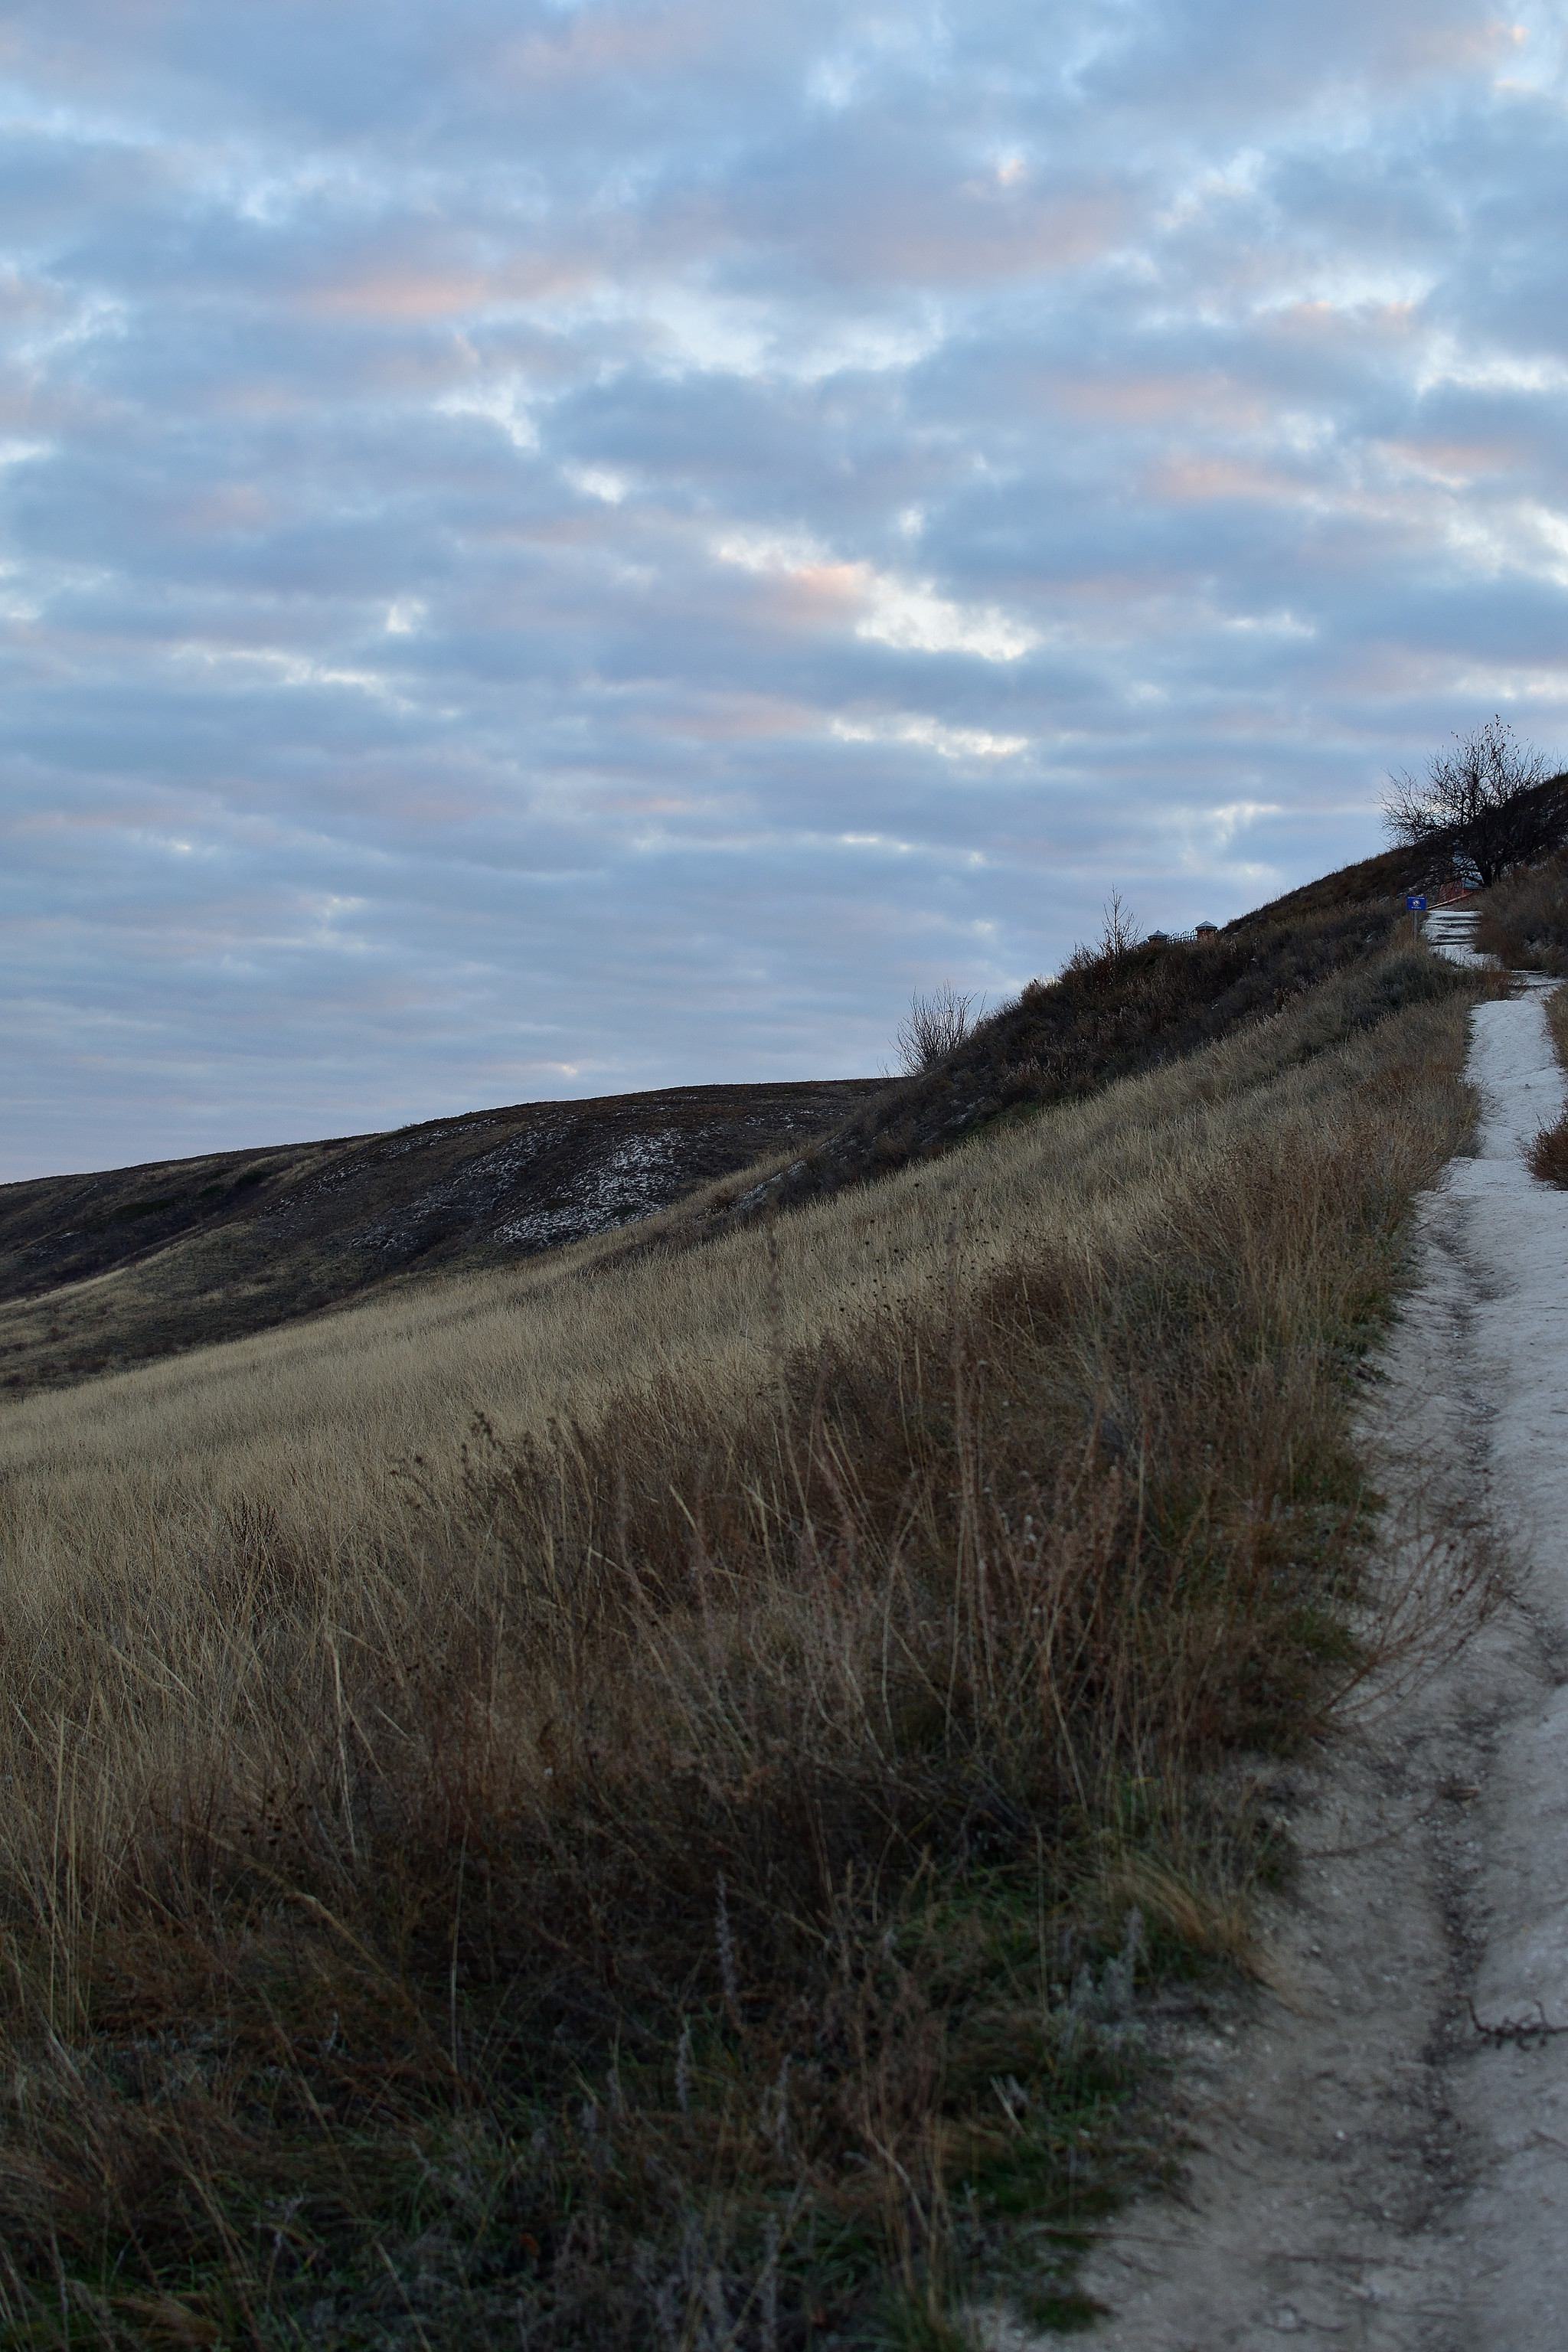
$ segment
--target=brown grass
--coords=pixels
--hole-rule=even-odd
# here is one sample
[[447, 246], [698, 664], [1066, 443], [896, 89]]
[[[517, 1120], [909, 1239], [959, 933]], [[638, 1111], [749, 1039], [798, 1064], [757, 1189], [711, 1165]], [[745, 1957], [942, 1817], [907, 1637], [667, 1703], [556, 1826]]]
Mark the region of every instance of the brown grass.
[[1560, 976], [1568, 974], [1568, 852], [1561, 852], [1539, 865], [1515, 871], [1480, 896], [1475, 946], [1479, 951], [1495, 955], [1506, 968], [1541, 970]]
[[1528, 1155], [1528, 1164], [1532, 1174], [1543, 1181], [1568, 1188], [1568, 1112], [1552, 1128], [1542, 1129], [1535, 1138]]
[[[1568, 1110], [1552, 1128], [1540, 1129], [1526, 1155], [1531, 1172], [1542, 1180], [1568, 1189]], [[1568, 988], [1559, 988], [1546, 1001], [1546, 1011], [1559, 1060], [1568, 1068]]]
[[0, 1748], [7, 2101], [0, 2140], [0, 2322], [22, 2341], [731, 2346], [950, 2341], [944, 2306], [980, 2276], [1063, 2316], [1060, 2231], [1095, 2210], [1138, 2065], [1131, 1981], [1154, 1958], [1245, 1948], [1243, 1890], [1270, 1849], [1223, 1786], [1226, 1759], [1297, 1742], [1365, 1666], [1352, 1616], [1371, 1506], [1351, 1446], [1349, 1372], [1398, 1283], [1405, 1206], [1466, 1131], [1462, 975], [1447, 996], [1361, 1027], [1330, 985], [1211, 1051], [869, 1190], [694, 1252], [613, 1263], [593, 1245], [490, 1284], [458, 1283], [22, 1407], [0, 1417]]

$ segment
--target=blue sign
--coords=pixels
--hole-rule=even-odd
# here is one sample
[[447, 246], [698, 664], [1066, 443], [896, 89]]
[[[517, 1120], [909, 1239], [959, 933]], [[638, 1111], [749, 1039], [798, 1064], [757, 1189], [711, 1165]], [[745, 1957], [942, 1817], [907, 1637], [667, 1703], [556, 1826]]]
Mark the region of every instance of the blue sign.
[[1427, 902], [1425, 895], [1406, 894], [1405, 906], [1407, 910], [1426, 911]]

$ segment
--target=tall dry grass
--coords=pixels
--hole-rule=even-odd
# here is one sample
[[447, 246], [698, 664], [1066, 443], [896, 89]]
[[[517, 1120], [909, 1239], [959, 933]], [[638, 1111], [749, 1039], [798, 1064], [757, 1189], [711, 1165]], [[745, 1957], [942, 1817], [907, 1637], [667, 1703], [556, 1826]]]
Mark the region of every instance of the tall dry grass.
[[1497, 882], [1481, 896], [1474, 945], [1479, 950], [1497, 956], [1505, 968], [1540, 970], [1560, 976], [1568, 973], [1568, 853], [1561, 850], [1534, 866], [1521, 866]]
[[1216, 1789], [1224, 1759], [1300, 1740], [1361, 1668], [1352, 1610], [1370, 1507], [1348, 1436], [1352, 1368], [1397, 1286], [1405, 1207], [1464, 1134], [1464, 977], [1409, 953], [1326, 988], [1210, 1052], [847, 1198], [681, 1255], [585, 1248], [504, 1279], [426, 1292], [18, 1409], [0, 1419], [3, 2018], [13, 2085], [0, 2143], [0, 2323], [26, 2340], [774, 2345], [942, 2340], [949, 2299], [984, 2273], [1063, 2317], [1059, 2231], [1082, 2218], [1135, 2056], [1126, 2013], [1141, 1948], [1124, 1890], [1142, 1889], [1146, 1933], [1226, 1944], [1259, 1829]]
[[[1526, 1157], [1531, 1172], [1542, 1180], [1568, 1189], [1568, 1110], [1550, 1128], [1542, 1127], [1533, 1139]], [[1545, 1008], [1557, 1057], [1568, 1068], [1568, 988], [1557, 988], [1547, 999]]]

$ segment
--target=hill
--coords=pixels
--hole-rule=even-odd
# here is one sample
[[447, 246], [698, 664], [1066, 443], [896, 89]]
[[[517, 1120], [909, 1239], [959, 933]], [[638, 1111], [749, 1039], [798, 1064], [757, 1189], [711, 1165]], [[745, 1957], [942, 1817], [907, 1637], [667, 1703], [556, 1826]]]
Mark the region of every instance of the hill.
[[[937, 1156], [994, 1128], [1189, 1055], [1275, 1013], [1303, 991], [1379, 959], [1399, 931], [1405, 891], [1430, 880], [1430, 859], [1394, 850], [1321, 878], [1195, 942], [1147, 941], [1111, 952], [1080, 949], [1054, 981], [1037, 981], [984, 1021], [942, 1063], [910, 1078], [691, 1088], [479, 1111], [394, 1131], [0, 1186], [0, 1393], [18, 1396], [270, 1328], [361, 1297], [383, 1284], [485, 1268], [634, 1225], [633, 1247], [675, 1247]], [[1392, 1009], [1377, 988], [1349, 1005], [1363, 1026]], [[1424, 985], [1420, 963], [1404, 968], [1405, 986]]]
[[479, 1111], [391, 1131], [0, 1186], [0, 1388], [15, 1395], [257, 1331], [345, 1301], [411, 1271], [503, 1264], [650, 1215], [695, 1185], [799, 1148], [881, 1089], [880, 1079], [696, 1087]]
[[[1009, 2302], [1031, 2328], [1086, 2322], [1072, 2255], [1118, 2186], [1169, 2157], [1142, 2027], [1247, 1949], [1249, 1890], [1289, 1858], [1271, 1761], [1324, 1724], [1388, 1638], [1363, 1575], [1379, 1507], [1355, 1451], [1356, 1373], [1403, 1277], [1407, 1205], [1467, 1135], [1466, 1015], [1492, 982], [1389, 936], [1362, 901], [1354, 920], [1174, 961], [1089, 954], [1003, 1014], [1078, 1042], [1060, 1100], [1007, 1105], [875, 1181], [863, 1154], [849, 1180], [759, 1222], [743, 1209], [770, 1168], [731, 1171], [640, 1222], [502, 1262], [458, 1246], [323, 1313], [0, 1409], [1, 2061], [19, 2094], [0, 2110], [0, 2312], [16, 2340], [539, 2347], [539, 2352], [959, 2344], [954, 2305]], [[198, 1232], [77, 1286], [161, 1281]], [[336, 1202], [308, 1164], [275, 1176], [278, 1200]], [[1173, 974], [1160, 1023], [1137, 1028], [1158, 973]], [[368, 1229], [325, 1205], [328, 1236]]]
[[1380, 969], [1377, 983], [1344, 996], [1344, 1017], [1354, 1026], [1371, 1026], [1394, 1008], [1388, 986], [1418, 990], [1436, 985], [1427, 959], [1385, 964], [1387, 950], [1409, 931], [1405, 895], [1429, 883], [1429, 859], [1398, 849], [1347, 867], [1233, 921], [1207, 939], [1080, 947], [1054, 981], [1037, 981], [976, 1026], [961, 1045], [934, 1066], [876, 1090], [784, 1167], [695, 1194], [674, 1225], [700, 1236], [716, 1218], [738, 1224], [881, 1178], [1051, 1107], [1086, 1098], [1120, 1080], [1184, 1058], [1269, 1016], [1331, 978]]

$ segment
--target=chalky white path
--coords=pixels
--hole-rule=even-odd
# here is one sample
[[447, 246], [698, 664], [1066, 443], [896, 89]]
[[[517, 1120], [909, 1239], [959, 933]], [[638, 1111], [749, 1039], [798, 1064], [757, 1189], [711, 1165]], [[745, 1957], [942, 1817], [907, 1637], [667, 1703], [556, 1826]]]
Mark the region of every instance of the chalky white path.
[[1480, 2168], [1468, 2210], [1459, 2298], [1473, 2343], [1534, 2349], [1568, 2346], [1568, 1194], [1531, 1177], [1523, 1155], [1535, 1131], [1562, 1116], [1565, 1092], [1542, 1003], [1555, 983], [1531, 977], [1521, 998], [1476, 1008], [1468, 1074], [1483, 1097], [1478, 1155], [1452, 1163], [1436, 1208], [1441, 1243], [1458, 1257], [1470, 1286], [1465, 1393], [1482, 1427], [1489, 1502], [1521, 1569], [1521, 1613], [1478, 1824], [1478, 1870], [1468, 1906], [1478, 1955], [1469, 1998], [1483, 2027], [1538, 2021], [1563, 2037], [1511, 2049], [1473, 2045], [1454, 2072], [1452, 2097]]
[[[1110, 2352], [1260, 2352], [1291, 2335], [1367, 2352], [1563, 2352], [1568, 2346], [1568, 2033], [1507, 2038], [1480, 2029], [1568, 2024], [1568, 1195], [1530, 1177], [1522, 1148], [1563, 1110], [1565, 1091], [1542, 1010], [1552, 982], [1526, 978], [1516, 997], [1476, 1008], [1468, 1071], [1482, 1099], [1474, 1152], [1453, 1160], [1419, 1214], [1420, 1276], [1387, 1354], [1381, 1436], [1392, 1490], [1484, 1502], [1510, 1543], [1518, 1591], [1440, 1676], [1343, 1739], [1287, 1792], [1302, 1866], [1268, 1927], [1270, 1991], [1180, 2026], [1175, 2045], [1188, 2101], [1187, 2198], [1144, 2200], [1114, 2226], [1086, 2268], [1085, 2284], [1111, 2313], [1093, 2339]], [[1473, 910], [1455, 908], [1428, 919], [1428, 943], [1467, 962]], [[1030, 2339], [996, 2324], [997, 2347]]]
[[1473, 947], [1473, 934], [1479, 917], [1477, 907], [1461, 903], [1434, 909], [1425, 917], [1422, 934], [1428, 945], [1458, 963], [1489, 969], [1496, 960], [1477, 953]]

